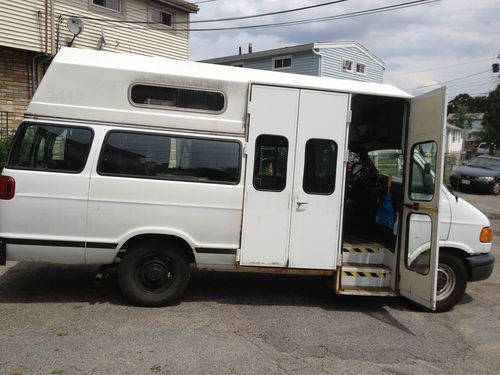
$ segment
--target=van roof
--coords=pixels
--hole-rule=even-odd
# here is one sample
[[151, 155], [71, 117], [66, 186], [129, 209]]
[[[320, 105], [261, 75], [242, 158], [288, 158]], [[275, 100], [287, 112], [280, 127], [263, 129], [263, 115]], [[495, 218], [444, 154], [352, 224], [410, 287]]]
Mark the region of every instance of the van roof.
[[127, 123], [139, 125], [165, 127], [168, 118], [183, 118], [186, 123], [185, 128], [189, 128], [187, 114], [167, 108], [163, 109], [141, 108], [133, 105], [129, 99], [129, 90], [134, 83], [141, 83], [179, 86], [193, 88], [215, 89], [225, 93], [228, 105], [223, 114], [198, 114], [189, 116], [207, 124], [195, 129], [207, 130], [220, 125], [214, 125], [214, 121], [226, 122], [219, 131], [233, 133], [230, 123], [238, 123], [237, 133], [241, 133], [242, 119], [246, 112], [246, 105], [249, 84], [259, 84], [382, 96], [400, 98], [411, 98], [411, 95], [391, 85], [285, 73], [169, 59], [167, 58], [73, 48], [62, 48], [54, 58], [35, 94], [27, 110], [27, 116], [43, 116], [98, 121]]
[[368, 82], [302, 75], [289, 73], [260, 70], [189, 61], [177, 60], [161, 57], [153, 57], [140, 55], [64, 47], [60, 50], [52, 62], [55, 65], [64, 64], [83, 65], [106, 69], [116, 69], [124, 71], [133, 71], [146, 73], [170, 75], [174, 74], [183, 76], [239, 82], [271, 84], [275, 85], [322, 89], [356, 93], [371, 94], [394, 97], [410, 98], [411, 95], [391, 85]]

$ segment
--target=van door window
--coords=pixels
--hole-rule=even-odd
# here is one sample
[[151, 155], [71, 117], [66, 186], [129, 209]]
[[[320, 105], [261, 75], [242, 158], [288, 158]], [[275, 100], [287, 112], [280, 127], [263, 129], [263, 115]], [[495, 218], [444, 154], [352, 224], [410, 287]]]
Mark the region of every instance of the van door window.
[[253, 185], [256, 190], [273, 191], [282, 191], [286, 185], [287, 160], [288, 150], [288, 141], [284, 136], [268, 135], [259, 135], [256, 140], [255, 160], [254, 167]]
[[92, 130], [88, 128], [45, 125], [24, 123], [19, 129], [17, 133], [7, 167], [11, 168], [72, 173], [78, 173], [82, 171], [85, 165], [88, 155], [93, 135]]
[[418, 143], [413, 146], [411, 154], [412, 156], [412, 162], [410, 174], [410, 197], [412, 200], [423, 201], [431, 201], [434, 195], [437, 152], [437, 145], [433, 140], [428, 142]]
[[337, 145], [334, 141], [325, 139], [309, 139], [306, 144], [303, 183], [303, 190], [309, 194], [323, 194], [328, 195], [334, 193], [335, 183], [336, 166], [337, 154]]

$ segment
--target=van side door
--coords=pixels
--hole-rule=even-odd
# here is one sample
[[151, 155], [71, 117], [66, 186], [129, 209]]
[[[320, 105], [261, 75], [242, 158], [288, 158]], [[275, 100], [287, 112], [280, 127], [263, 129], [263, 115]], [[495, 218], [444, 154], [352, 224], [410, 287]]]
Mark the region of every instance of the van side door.
[[250, 119], [248, 137], [240, 265], [249, 266], [281, 267], [332, 270], [336, 269], [341, 229], [345, 145], [349, 94], [295, 88], [253, 85], [249, 104]]
[[446, 117], [446, 89], [445, 87], [411, 99], [410, 115], [409, 120], [405, 158], [405, 179], [404, 202], [401, 220], [401, 229], [399, 259], [399, 290], [402, 295], [415, 302], [427, 308], [435, 310], [436, 306], [436, 288], [439, 251], [439, 207], [443, 173], [445, 115]]

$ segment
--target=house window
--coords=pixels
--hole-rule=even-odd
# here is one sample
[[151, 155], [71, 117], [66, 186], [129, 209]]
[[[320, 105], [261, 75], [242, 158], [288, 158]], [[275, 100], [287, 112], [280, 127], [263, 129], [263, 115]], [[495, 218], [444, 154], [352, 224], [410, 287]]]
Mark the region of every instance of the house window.
[[292, 58], [291, 56], [287, 56], [285, 57], [281, 57], [273, 58], [273, 69], [284, 69], [291, 68], [292, 64]]
[[353, 61], [351, 60], [343, 59], [342, 68], [345, 71], [352, 71]]
[[92, 5], [104, 8], [120, 13], [122, 12], [122, 0], [92, 0]]
[[152, 9], [150, 13], [150, 21], [156, 23], [166, 26], [171, 28], [173, 23], [173, 16], [171, 13], [161, 10], [156, 9]]
[[221, 92], [213, 91], [173, 87], [137, 84], [132, 87], [131, 92], [131, 100], [133, 104], [158, 107], [166, 107], [170, 109], [175, 108], [180, 109], [200, 111], [221, 112], [225, 109], [225, 97]]
[[366, 69], [366, 65], [357, 63], [356, 68], [356, 73], [361, 74], [365, 74]]

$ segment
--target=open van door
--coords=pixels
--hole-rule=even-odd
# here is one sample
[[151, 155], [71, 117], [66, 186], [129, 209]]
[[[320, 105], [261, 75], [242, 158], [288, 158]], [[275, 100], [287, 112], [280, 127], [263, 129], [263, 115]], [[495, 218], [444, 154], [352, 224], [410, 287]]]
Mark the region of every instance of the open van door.
[[439, 204], [443, 173], [445, 116], [446, 100], [446, 88], [444, 87], [411, 99], [411, 105], [406, 147], [404, 205], [401, 220], [401, 229], [399, 258], [399, 288], [400, 294], [417, 303], [434, 311], [436, 307], [436, 290], [439, 249]]

